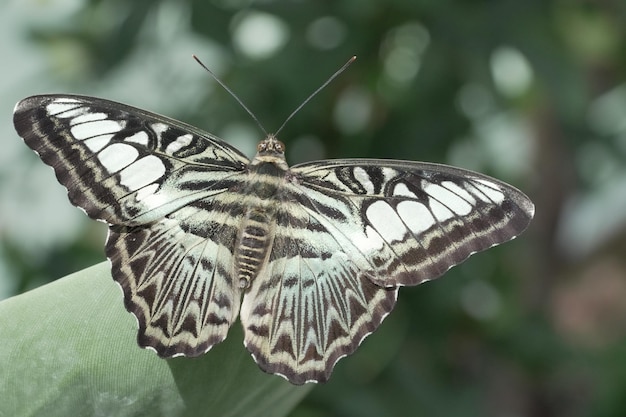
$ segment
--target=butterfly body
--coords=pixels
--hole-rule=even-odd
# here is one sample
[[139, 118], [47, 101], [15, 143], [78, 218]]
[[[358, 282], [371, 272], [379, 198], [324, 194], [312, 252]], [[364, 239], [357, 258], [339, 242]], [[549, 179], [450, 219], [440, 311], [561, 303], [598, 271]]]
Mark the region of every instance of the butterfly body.
[[259, 143], [257, 155], [251, 160], [217, 137], [181, 122], [126, 105], [92, 97], [65, 95], [27, 97], [15, 106], [14, 125], [26, 144], [54, 169], [58, 181], [67, 188], [70, 201], [93, 218], [106, 222], [110, 226], [105, 251], [111, 262], [112, 276], [123, 290], [125, 308], [138, 319], [138, 345], [154, 350], [160, 357], [199, 356], [224, 339], [238, 315], [244, 327], [244, 344], [263, 371], [281, 375], [295, 384], [328, 380], [337, 361], [355, 350], [365, 337], [374, 331], [394, 307], [399, 287], [435, 279], [473, 254], [516, 237], [527, 227], [534, 214], [534, 205], [522, 192], [507, 184], [482, 174], [443, 165], [408, 161], [356, 159], [314, 161], [288, 167], [284, 155], [284, 145], [271, 135]]
[[266, 139], [259, 143], [258, 152], [251, 162], [245, 187], [242, 194], [243, 200], [242, 205], [245, 210], [240, 228], [240, 233], [236, 243], [235, 258], [236, 274], [239, 278], [239, 284], [242, 288], [246, 288], [250, 285], [250, 281], [256, 277], [265, 263], [273, 242], [276, 213], [280, 204], [280, 191], [286, 175], [288, 168], [284, 155], [284, 145], [270, 134]]

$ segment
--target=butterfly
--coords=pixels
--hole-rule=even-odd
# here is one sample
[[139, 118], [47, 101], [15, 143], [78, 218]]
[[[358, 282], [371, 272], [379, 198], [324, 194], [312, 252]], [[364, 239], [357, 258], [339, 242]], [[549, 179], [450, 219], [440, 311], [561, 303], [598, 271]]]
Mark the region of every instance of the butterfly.
[[42, 95], [26, 98], [16, 105], [13, 122], [19, 135], [54, 171], [59, 182], [66, 187], [71, 202], [90, 217], [108, 223], [106, 250], [114, 280], [123, 288], [125, 308], [138, 319], [138, 345], [154, 350], [160, 357], [199, 356], [224, 339], [238, 316], [244, 328], [244, 344], [262, 370], [282, 376], [294, 384], [327, 381], [339, 359], [354, 352], [366, 336], [375, 330], [395, 306], [399, 287], [419, 284], [438, 277], [473, 254], [514, 238], [526, 229], [534, 214], [533, 202], [516, 188], [482, 174], [439, 164], [395, 160], [349, 159], [313, 161], [289, 167], [284, 157], [285, 147], [273, 134], [261, 141], [252, 160], [222, 140], [193, 126], [130, 106], [98, 98], [72, 95]]

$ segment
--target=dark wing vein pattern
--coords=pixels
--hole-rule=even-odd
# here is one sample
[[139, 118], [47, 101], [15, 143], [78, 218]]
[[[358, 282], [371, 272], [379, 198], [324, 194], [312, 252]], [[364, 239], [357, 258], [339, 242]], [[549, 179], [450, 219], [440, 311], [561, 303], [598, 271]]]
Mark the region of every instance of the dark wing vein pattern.
[[334, 160], [305, 163], [288, 169], [282, 144], [271, 135], [259, 144], [259, 154], [251, 161], [224, 142], [189, 125], [125, 105], [91, 97], [54, 95], [30, 97], [18, 103], [13, 119], [18, 132], [43, 161], [53, 168], [60, 183], [67, 188], [70, 201], [93, 218], [109, 223], [106, 252], [112, 264], [113, 277], [123, 289], [126, 309], [135, 315], [139, 324], [138, 343], [163, 357], [200, 355], [225, 338], [240, 309], [246, 347], [263, 370], [283, 376], [294, 384], [327, 380], [338, 360], [354, 351], [368, 334], [372, 333], [393, 309], [399, 286], [416, 285], [439, 276], [474, 253], [515, 238], [527, 227], [535, 212], [532, 202], [516, 188], [484, 175], [443, 165], [391, 160]]
[[375, 284], [369, 272], [360, 266], [353, 253], [347, 251], [343, 237], [335, 235], [300, 205], [284, 200], [277, 216], [274, 243], [263, 278], [255, 280], [243, 300], [241, 311], [241, 320], [245, 330], [245, 344], [261, 368], [268, 372], [280, 374], [296, 385], [313, 381], [326, 381], [338, 360], [354, 351], [365, 337], [376, 329], [393, 308], [397, 297], [397, 288], [385, 288]]
[[343, 236], [360, 263], [375, 283], [388, 287], [414, 285], [440, 276], [453, 266], [462, 262], [472, 254], [512, 239], [525, 230], [534, 214], [534, 207], [528, 198], [514, 187], [482, 174], [438, 164], [380, 160], [337, 160], [301, 164], [290, 169], [295, 179], [289, 184], [293, 191], [292, 196], [321, 223], [333, 225], [335, 235]]

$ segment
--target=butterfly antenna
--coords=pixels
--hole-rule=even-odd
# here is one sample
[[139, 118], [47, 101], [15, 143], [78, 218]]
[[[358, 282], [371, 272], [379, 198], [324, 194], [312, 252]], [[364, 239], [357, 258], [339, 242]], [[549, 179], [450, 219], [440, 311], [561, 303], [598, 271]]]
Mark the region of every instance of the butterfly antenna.
[[356, 56], [352, 56], [344, 65], [331, 76], [319, 87], [302, 102], [286, 119], [280, 127], [275, 133], [277, 137], [279, 133], [294, 115], [312, 99], [316, 95], [338, 76], [342, 73], [356, 60]]
[[208, 67], [204, 65], [198, 57], [194, 54], [192, 55], [193, 59], [213, 77], [215, 81], [235, 99], [239, 104], [251, 117], [256, 123], [264, 134], [267, 136], [268, 134], [264, 127], [253, 113], [242, 101], [234, 92], [213, 73]]

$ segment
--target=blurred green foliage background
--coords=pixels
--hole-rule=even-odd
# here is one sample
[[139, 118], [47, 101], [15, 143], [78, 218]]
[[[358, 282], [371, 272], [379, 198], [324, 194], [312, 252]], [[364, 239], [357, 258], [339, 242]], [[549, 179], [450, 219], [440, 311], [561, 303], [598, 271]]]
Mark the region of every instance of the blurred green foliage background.
[[186, 0], [182, 1], [16, 0], [0, 4], [0, 49], [3, 61], [0, 72], [2, 148], [0, 155], [0, 299], [15, 295], [102, 260], [106, 226], [89, 220], [70, 204], [50, 169], [25, 147], [12, 128], [11, 114], [13, 103], [29, 95], [53, 92], [95, 95], [165, 114], [213, 132], [251, 155], [262, 133], [232, 98], [190, 58], [194, 52], [251, 108], [269, 132], [278, 128], [290, 112], [353, 54], [359, 58], [345, 73], [308, 104], [281, 132], [291, 164], [312, 159], [346, 157], [395, 158], [447, 163], [481, 171], [511, 183], [526, 192], [536, 204], [536, 217], [529, 230], [517, 240], [473, 257], [435, 282], [401, 291], [397, 308], [353, 356], [340, 362], [330, 383], [317, 387], [291, 414], [295, 417], [346, 416], [626, 416], [626, 42], [626, 2], [619, 0], [479, 0], [371, 0], [321, 1]]

